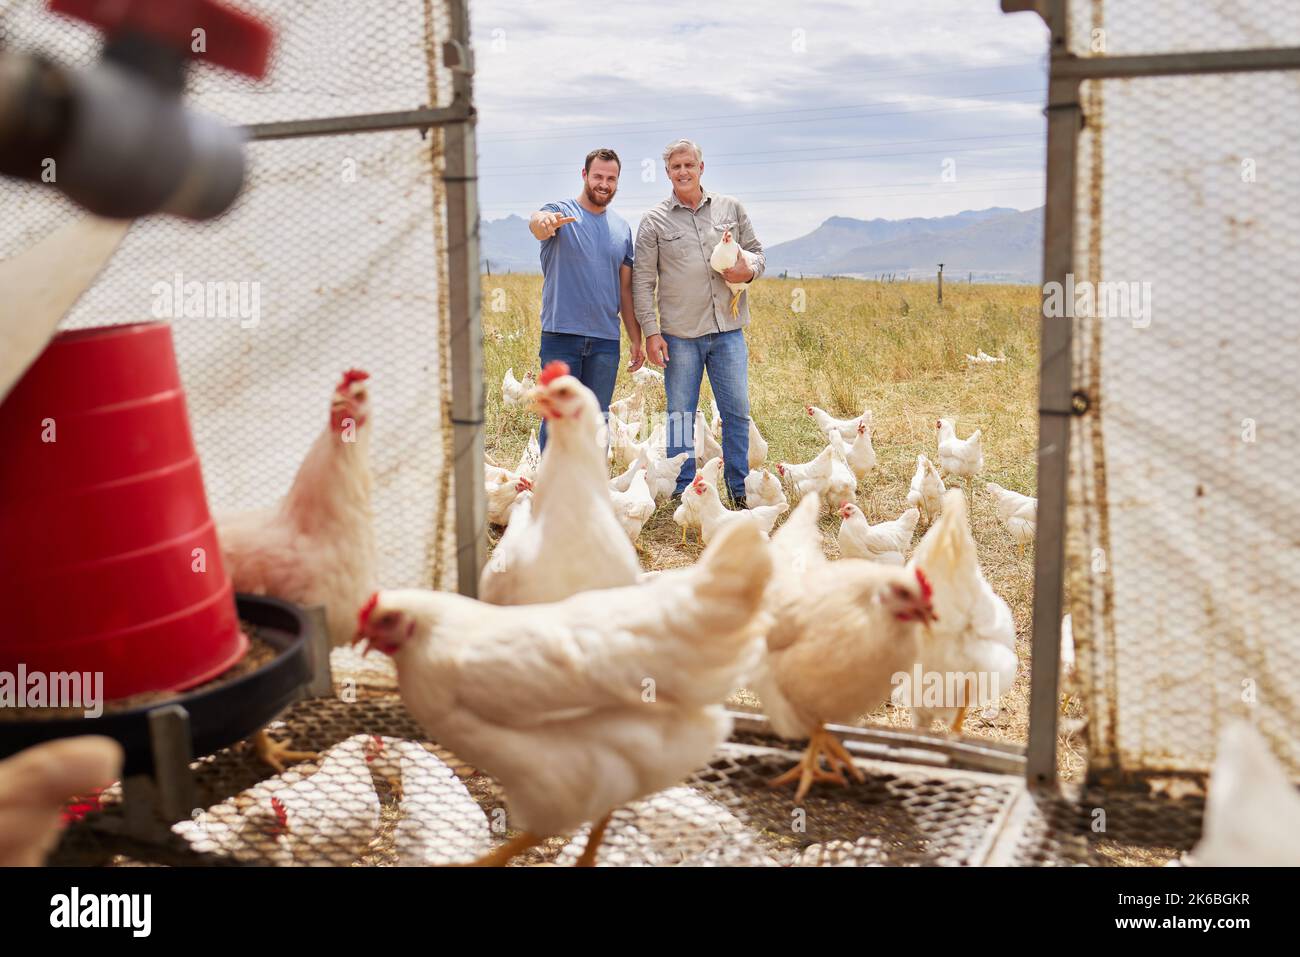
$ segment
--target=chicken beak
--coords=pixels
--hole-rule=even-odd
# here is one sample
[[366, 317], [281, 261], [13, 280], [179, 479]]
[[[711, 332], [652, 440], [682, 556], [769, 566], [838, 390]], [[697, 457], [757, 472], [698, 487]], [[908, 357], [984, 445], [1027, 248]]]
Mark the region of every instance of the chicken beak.
[[361, 646], [360, 653], [361, 657], [366, 657], [372, 649], [369, 641], [369, 637], [359, 632], [354, 638], [352, 642], [353, 647]]

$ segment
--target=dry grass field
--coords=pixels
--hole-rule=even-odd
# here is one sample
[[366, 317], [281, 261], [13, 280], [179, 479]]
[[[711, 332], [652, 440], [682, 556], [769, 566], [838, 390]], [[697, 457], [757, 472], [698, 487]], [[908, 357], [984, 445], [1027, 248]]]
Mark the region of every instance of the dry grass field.
[[[918, 452], [936, 457], [935, 418], [953, 417], [959, 437], [982, 428], [986, 470], [976, 484], [971, 511], [981, 565], [994, 590], [1010, 604], [1016, 620], [1021, 670], [996, 719], [969, 714], [966, 735], [1022, 743], [1027, 740], [1029, 637], [1032, 601], [1033, 547], [1021, 558], [982, 483], [989, 480], [1025, 494], [1036, 494], [1037, 291], [1035, 287], [946, 284], [943, 305], [937, 304], [934, 285], [837, 279], [761, 279], [751, 287], [750, 390], [752, 416], [770, 445], [769, 461], [807, 462], [826, 442], [802, 407], [813, 403], [842, 418], [856, 415], [867, 405], [873, 412], [878, 468], [859, 487], [858, 503], [872, 523], [900, 515]], [[541, 276], [522, 274], [483, 277], [488, 457], [513, 468], [537, 419], [526, 410], [502, 406], [500, 383], [508, 366], [518, 375], [537, 369]], [[642, 563], [649, 570], [693, 563], [701, 549], [693, 539], [684, 546], [669, 503], [661, 506], [641, 533]], [[1060, 768], [1063, 779], [1077, 778], [1084, 766], [1079, 743], [1068, 730], [1061, 737]], [[888, 706], [868, 721], [910, 727], [909, 712]], [[822, 517], [827, 556], [837, 557], [838, 517]], [[1007, 363], [969, 367], [963, 357], [978, 350], [1007, 356]], [[624, 363], [614, 398], [630, 392], [624, 341]], [[661, 388], [648, 400], [651, 413], [664, 410]]]

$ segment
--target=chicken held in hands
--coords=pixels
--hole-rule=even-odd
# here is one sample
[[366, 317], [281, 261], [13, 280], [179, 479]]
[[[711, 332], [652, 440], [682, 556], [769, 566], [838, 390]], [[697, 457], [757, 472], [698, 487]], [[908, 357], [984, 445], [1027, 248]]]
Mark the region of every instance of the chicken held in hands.
[[548, 420], [548, 442], [539, 466], [529, 522], [519, 535], [511, 537], [509, 550], [504, 549], [505, 535], [480, 575], [480, 598], [497, 605], [556, 601], [582, 591], [634, 584], [640, 568], [635, 551], [616, 516], [610, 500], [604, 446], [599, 437], [605, 422], [595, 395], [571, 374], [563, 362], [548, 363], [530, 397], [535, 409]]
[[[710, 256], [710, 267], [721, 275], [742, 261], [752, 273], [757, 257], [737, 244], [730, 230], [725, 230], [722, 238], [715, 246]], [[731, 302], [731, 314], [733, 319], [738, 317], [740, 297], [749, 286], [751, 281], [735, 282], [723, 279], [733, 295]]]
[[[324, 606], [331, 645], [342, 645], [350, 641], [356, 605], [376, 588], [377, 554], [372, 522], [372, 476], [369, 453], [372, 420], [367, 372], [347, 370], [331, 394], [328, 422], [309, 449], [285, 498], [276, 507], [220, 516], [216, 522], [223, 563], [235, 591], [278, 598], [305, 606]], [[260, 731], [254, 740], [259, 756], [279, 772], [287, 761], [313, 759], [315, 753], [290, 751]]]
[[520, 607], [495, 607], [457, 595], [417, 590], [386, 591], [375, 594], [360, 612], [357, 640], [394, 657], [403, 703], [432, 739], [501, 782], [506, 794], [510, 827], [525, 832], [479, 863], [498, 865], [549, 836], [567, 833], [587, 821], [599, 821], [580, 863], [593, 864], [600, 827], [618, 806], [675, 784], [706, 763], [732, 727], [722, 703], [754, 664], [766, 623], [761, 607], [773, 566], [759, 529], [747, 521], [725, 529], [694, 566], [663, 572], [643, 585], [575, 595], [561, 602]]

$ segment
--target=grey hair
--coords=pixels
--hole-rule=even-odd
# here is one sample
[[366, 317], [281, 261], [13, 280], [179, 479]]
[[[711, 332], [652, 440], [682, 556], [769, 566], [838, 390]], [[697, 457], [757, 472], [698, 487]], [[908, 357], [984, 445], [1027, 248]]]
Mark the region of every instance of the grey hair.
[[694, 142], [687, 139], [679, 139], [668, 144], [663, 154], [663, 160], [666, 167], [672, 155], [685, 150], [692, 150], [696, 156], [697, 162], [702, 162], [702, 149]]

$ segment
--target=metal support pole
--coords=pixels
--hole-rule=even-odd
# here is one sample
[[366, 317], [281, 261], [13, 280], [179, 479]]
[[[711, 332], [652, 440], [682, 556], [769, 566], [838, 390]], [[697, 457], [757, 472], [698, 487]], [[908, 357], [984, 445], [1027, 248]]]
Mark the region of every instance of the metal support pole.
[[445, 172], [447, 215], [451, 366], [452, 372], [452, 418], [454, 429], [454, 486], [458, 592], [476, 598], [479, 573], [486, 561], [486, 513], [484, 471], [484, 419], [485, 411], [482, 348], [477, 189], [476, 124], [472, 100], [473, 61], [470, 40], [468, 0], [450, 0], [452, 39], [444, 47], [444, 60], [453, 72], [453, 106], [465, 109], [468, 120], [447, 127], [445, 135]]
[[[1072, 324], [1067, 317], [1048, 318], [1044, 309], [1041, 321], [1040, 356], [1038, 474], [1038, 517], [1036, 537], [1029, 736], [1026, 771], [1029, 786], [1054, 785], [1056, 772], [1060, 632], [1063, 598], [1065, 519], [1072, 392]], [[1078, 80], [1057, 78], [1056, 65], [1068, 50], [1066, 0], [1050, 0], [1048, 23], [1052, 33], [1052, 71], [1048, 89], [1047, 188], [1044, 222], [1043, 281], [1064, 283], [1073, 268], [1078, 141], [1082, 123]]]
[[943, 301], [943, 263], [938, 263], [937, 286], [937, 302], [941, 305]]
[[332, 697], [333, 691], [332, 670], [330, 657], [331, 647], [324, 606], [314, 606], [303, 610], [311, 628], [308, 652], [311, 671], [310, 681], [300, 689], [302, 697], [309, 698]]

